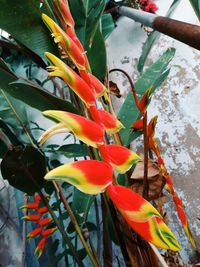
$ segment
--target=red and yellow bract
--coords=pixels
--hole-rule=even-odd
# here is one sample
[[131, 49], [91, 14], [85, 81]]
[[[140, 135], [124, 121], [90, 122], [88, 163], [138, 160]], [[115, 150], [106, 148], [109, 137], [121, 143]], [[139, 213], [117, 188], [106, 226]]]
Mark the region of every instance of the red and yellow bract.
[[73, 185], [83, 192], [89, 194], [96, 194], [101, 193], [105, 191], [106, 187], [112, 183], [113, 175], [112, 167], [108, 163], [96, 160], [83, 160], [81, 161], [75, 162], [63, 165], [54, 169], [47, 173], [44, 179], [49, 180], [64, 181], [69, 183]]
[[74, 71], [61, 60], [59, 58], [52, 54], [48, 52], [45, 53], [46, 56], [54, 66], [49, 66], [48, 68], [49, 72], [49, 76], [54, 77], [54, 76], [62, 78], [68, 85], [81, 99], [86, 105], [94, 105], [96, 98], [95, 92], [92, 87], [91, 87]]
[[64, 125], [77, 136], [80, 140], [89, 145], [95, 147], [104, 143], [104, 129], [96, 123], [95, 122], [85, 118], [86, 117], [80, 116], [72, 113], [61, 111], [53, 110], [43, 111], [43, 115], [49, 118], [57, 121], [63, 124]]
[[85, 58], [85, 54], [69, 36], [60, 28], [60, 26], [55, 23], [51, 18], [44, 14], [42, 14], [42, 18], [45, 23], [49, 29], [52, 33], [53, 38], [54, 36], [54, 41], [57, 43], [59, 43], [60, 47], [65, 51], [72, 61], [77, 67], [79, 69], [86, 69], [86, 67], [87, 63]]
[[91, 117], [92, 115], [93, 120], [99, 124], [102, 124], [108, 134], [113, 134], [119, 132], [121, 128], [124, 128], [123, 124], [116, 118], [118, 117], [116, 117], [104, 110], [98, 109], [94, 106], [92, 106], [88, 109], [90, 110]]
[[62, 24], [67, 25], [71, 28], [74, 28], [75, 24], [72, 16], [70, 11], [68, 1], [64, 0], [53, 0], [53, 2], [56, 12], [59, 17], [60, 21], [61, 19]]
[[143, 114], [145, 113], [147, 108], [150, 101], [150, 96], [153, 89], [152, 85], [151, 87], [147, 89], [147, 90], [144, 94], [139, 102], [138, 107], [141, 113]]
[[141, 119], [139, 120], [138, 120], [131, 125], [131, 128], [136, 131], [143, 131], [143, 120]]
[[122, 186], [115, 186], [111, 185], [106, 189], [108, 195], [122, 215], [129, 225], [140, 235], [146, 240], [157, 246], [161, 248], [177, 251], [181, 249], [175, 237], [171, 231], [166, 225], [163, 221], [161, 216], [155, 208], [148, 202], [139, 195], [127, 188]]
[[99, 150], [104, 160], [112, 165], [115, 170], [120, 173], [124, 173], [129, 170], [132, 166], [132, 165], [138, 163], [136, 162], [141, 161], [141, 159], [138, 155], [127, 148], [119, 145], [112, 144], [110, 145], [103, 145], [99, 146]]

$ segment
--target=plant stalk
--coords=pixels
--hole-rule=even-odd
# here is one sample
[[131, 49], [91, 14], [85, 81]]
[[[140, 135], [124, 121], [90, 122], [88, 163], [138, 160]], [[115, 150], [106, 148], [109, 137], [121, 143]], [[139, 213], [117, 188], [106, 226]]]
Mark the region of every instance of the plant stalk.
[[65, 208], [68, 213], [72, 223], [83, 245], [94, 267], [99, 267], [98, 258], [97, 260], [91, 252], [87, 244], [83, 235], [76, 219], [62, 191], [62, 189], [59, 183], [57, 182], [53, 182], [57, 190], [58, 188], [58, 192], [61, 200]]
[[148, 199], [149, 188], [148, 179], [148, 152], [149, 142], [148, 137], [147, 120], [147, 113], [146, 111], [143, 117], [143, 123], [144, 139], [144, 171], [143, 188], [143, 197], [146, 199]]

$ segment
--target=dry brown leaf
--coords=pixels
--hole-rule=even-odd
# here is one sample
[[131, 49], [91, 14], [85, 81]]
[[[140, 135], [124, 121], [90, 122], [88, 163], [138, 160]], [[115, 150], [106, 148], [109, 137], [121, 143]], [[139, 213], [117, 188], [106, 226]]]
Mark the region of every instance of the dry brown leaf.
[[[148, 165], [148, 181], [149, 185], [148, 200], [155, 200], [161, 197], [162, 195], [162, 190], [166, 182], [165, 178], [161, 175], [158, 164], [157, 162], [150, 159], [149, 158]], [[131, 188], [132, 190], [141, 195], [142, 195], [143, 191], [143, 187], [144, 167], [144, 162], [139, 162], [136, 166], [136, 167], [130, 178], [132, 183]]]
[[109, 87], [111, 95], [114, 95], [119, 98], [121, 97], [120, 91], [116, 83], [115, 83], [111, 81], [109, 81]]

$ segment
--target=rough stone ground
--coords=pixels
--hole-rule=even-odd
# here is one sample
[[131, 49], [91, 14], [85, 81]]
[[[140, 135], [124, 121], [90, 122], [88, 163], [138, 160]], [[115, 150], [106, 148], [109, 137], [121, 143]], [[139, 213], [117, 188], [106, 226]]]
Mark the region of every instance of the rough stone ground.
[[[200, 57], [200, 52], [172, 39], [172, 38], [162, 35], [153, 48], [148, 58], [147, 66], [154, 62], [168, 47], [176, 47], [176, 55], [172, 63], [172, 68], [167, 80], [155, 93], [149, 108], [149, 118], [158, 114], [158, 122], [156, 130], [156, 134], [162, 145], [162, 154], [164, 157], [168, 168], [174, 179], [175, 187], [177, 192], [182, 198], [186, 206], [186, 212], [188, 216], [192, 231], [200, 250], [200, 195], [199, 193], [200, 185], [199, 175], [200, 163], [200, 85], [199, 81], [200, 75], [200, 67], [199, 63]], [[123, 68], [132, 78], [135, 82], [138, 76], [137, 67], [137, 61], [141, 52], [142, 45], [146, 38], [146, 35], [138, 23], [136, 23], [127, 18], [123, 18], [119, 21], [117, 29], [112, 33], [107, 42], [107, 47], [109, 62], [109, 68]], [[186, 238], [175, 213], [173, 204], [169, 201], [166, 207], [171, 222], [170, 225], [177, 237], [183, 247], [180, 255], [185, 263], [190, 262], [194, 263], [200, 262], [200, 258], [190, 245]], [[173, 16], [173, 18], [188, 22], [195, 24], [199, 23], [188, 1], [182, 1]], [[118, 84], [122, 94], [123, 99], [130, 89], [127, 81], [121, 73], [111, 75], [112, 80]], [[172, 1], [161, 1], [157, 1], [160, 8], [160, 14], [164, 14]], [[137, 148], [140, 144], [138, 142], [133, 144]], [[119, 102], [115, 105], [120, 105]]]

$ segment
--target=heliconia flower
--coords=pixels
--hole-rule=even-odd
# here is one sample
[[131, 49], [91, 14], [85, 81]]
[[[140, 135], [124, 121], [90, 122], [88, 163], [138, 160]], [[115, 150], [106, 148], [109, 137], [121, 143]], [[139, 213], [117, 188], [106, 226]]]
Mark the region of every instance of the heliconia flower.
[[138, 120], [131, 125], [131, 128], [136, 131], [143, 131], [143, 119], [139, 119], [141, 120]]
[[68, 1], [64, 0], [53, 0], [53, 3], [57, 14], [62, 23], [69, 26], [70, 28], [74, 28], [75, 24], [72, 16], [70, 11]]
[[46, 238], [53, 234], [57, 229], [57, 227], [53, 228], [52, 228], [44, 230], [41, 235]]
[[75, 136], [76, 136], [82, 141], [88, 145], [95, 147], [104, 143], [104, 129], [96, 123], [91, 120], [87, 119], [82, 116], [81, 116], [71, 113], [63, 111], [52, 110], [48, 110], [43, 112], [43, 115], [48, 117], [49, 118], [57, 121], [65, 125], [69, 130], [73, 132]]
[[46, 238], [45, 237], [41, 239], [37, 246], [35, 250], [35, 253], [33, 254], [37, 255], [37, 258], [40, 258], [44, 250], [44, 249], [46, 242]]
[[112, 145], [103, 145], [99, 146], [99, 150], [104, 160], [112, 165], [115, 170], [120, 173], [124, 173], [127, 171], [135, 164], [139, 161], [141, 161], [141, 159], [138, 155], [127, 148], [123, 146], [111, 144]]
[[45, 206], [40, 208], [36, 211], [39, 212], [37, 213], [44, 214], [48, 212], [48, 208]]
[[86, 67], [86, 63], [85, 56], [84, 52], [80, 50], [80, 49], [74, 41], [54, 22], [51, 18], [44, 14], [42, 14], [42, 18], [45, 23], [49, 29], [52, 33], [52, 35], [54, 38], [55, 43], [59, 43], [60, 47], [64, 50], [72, 61], [77, 67], [79, 69], [85, 69]]
[[31, 215], [23, 216], [22, 219], [33, 222], [38, 222], [39, 221], [41, 216], [38, 214], [33, 214]]
[[42, 219], [38, 221], [38, 225], [41, 227], [43, 227], [49, 225], [52, 221], [53, 219], [49, 217]]
[[147, 89], [147, 90], [144, 94], [139, 102], [138, 107], [141, 113], [144, 114], [147, 108], [150, 101], [150, 99], [151, 93], [153, 89], [152, 85], [151, 87]]
[[24, 208], [34, 210], [38, 209], [39, 203], [37, 202], [32, 202], [34, 203], [29, 203], [20, 207], [20, 209], [26, 209]]
[[96, 97], [95, 92], [92, 87], [89, 87], [89, 85], [74, 71], [61, 60], [59, 58], [48, 52], [45, 53], [46, 56], [54, 66], [49, 66], [48, 68], [49, 72], [49, 76], [54, 77], [54, 76], [62, 78], [67, 84], [82, 100], [87, 105], [92, 105], [95, 103]]
[[114, 134], [120, 131], [121, 128], [125, 128], [121, 122], [114, 116], [108, 112], [104, 110], [98, 109], [94, 106], [90, 106], [90, 108], [89, 109], [92, 117], [95, 122], [101, 125], [101, 124], [103, 125], [105, 129], [108, 134]]
[[173, 196], [174, 203], [175, 203], [178, 215], [181, 222], [183, 226], [185, 232], [189, 240], [194, 248], [196, 249], [197, 247], [192, 235], [187, 219], [186, 215], [183, 209], [183, 205], [182, 201], [179, 197], [175, 195], [176, 196]]
[[139, 195], [133, 191], [126, 187], [120, 186], [116, 186], [110, 185], [106, 191], [108, 195], [129, 225], [140, 235], [146, 240], [157, 246], [161, 248], [174, 250], [175, 251], [179, 251], [180, 247], [175, 237], [171, 231], [166, 225], [163, 221], [161, 216], [157, 210], [147, 201]]
[[112, 183], [113, 174], [112, 168], [108, 163], [96, 160], [83, 160], [80, 161], [69, 163], [56, 168], [47, 173], [44, 179], [49, 180], [59, 180], [64, 181], [73, 185], [83, 192], [89, 194], [97, 194], [105, 191], [106, 187]]
[[64, 124], [60, 123], [57, 124], [51, 127], [47, 130], [39, 137], [38, 142], [41, 146], [42, 145], [51, 137], [58, 134], [64, 133], [68, 133], [69, 131]]
[[40, 228], [36, 228], [29, 233], [28, 232], [27, 239], [30, 239], [39, 235], [40, 235], [40, 234], [42, 231], [42, 227], [38, 227]]
[[148, 130], [148, 135], [149, 137], [154, 136], [155, 130], [156, 125], [158, 116], [154, 116], [150, 121], [148, 125], [147, 132]]

